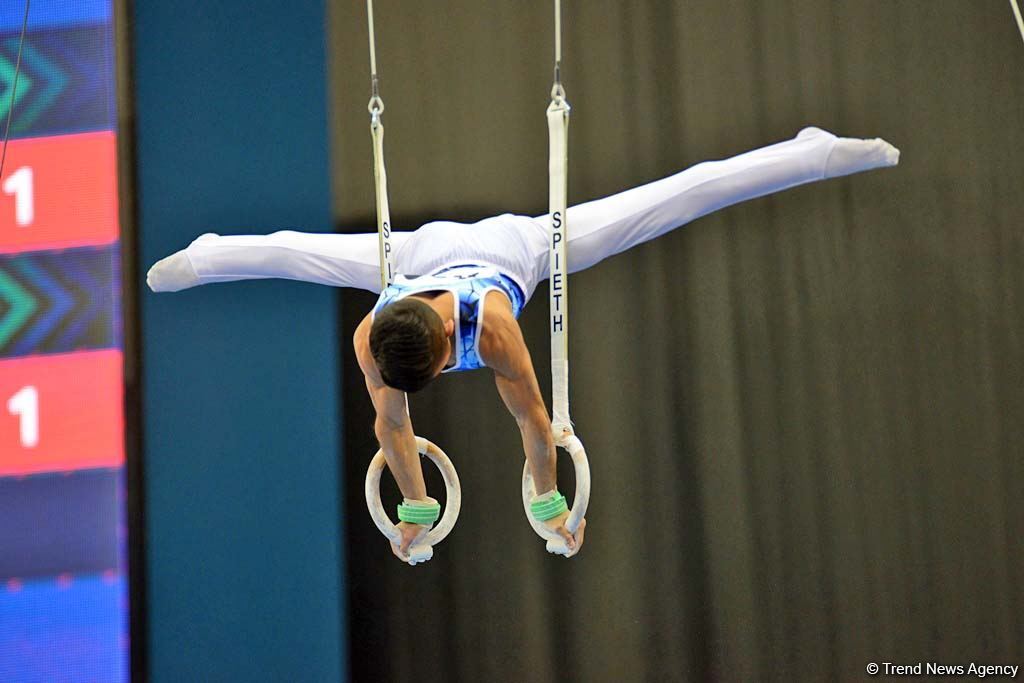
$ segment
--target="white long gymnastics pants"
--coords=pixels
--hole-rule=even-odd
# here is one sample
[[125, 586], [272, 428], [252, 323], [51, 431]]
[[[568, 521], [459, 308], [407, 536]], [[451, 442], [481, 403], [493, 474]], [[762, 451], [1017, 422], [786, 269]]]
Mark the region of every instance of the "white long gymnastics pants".
[[[568, 272], [577, 272], [721, 208], [802, 184], [899, 163], [899, 150], [881, 139], [865, 140], [839, 137], [817, 128], [805, 128], [795, 138], [719, 161], [705, 162], [658, 181], [567, 209]], [[380, 292], [377, 234], [329, 234], [283, 231], [264, 236], [201, 236], [186, 249], [154, 265], [147, 280], [154, 291], [175, 291], [200, 284], [259, 278], [284, 278]], [[492, 264], [520, 283], [528, 298], [549, 273], [548, 218], [504, 214], [472, 224], [430, 222], [414, 232], [392, 232], [396, 272], [411, 276], [427, 274], [444, 266], [460, 263]]]

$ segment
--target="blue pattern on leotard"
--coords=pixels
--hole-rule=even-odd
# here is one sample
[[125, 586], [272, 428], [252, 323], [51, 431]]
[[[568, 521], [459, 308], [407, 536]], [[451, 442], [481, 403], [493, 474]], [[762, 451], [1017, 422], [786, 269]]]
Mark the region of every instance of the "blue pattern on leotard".
[[513, 314], [517, 319], [525, 303], [525, 297], [519, 286], [511, 279], [494, 268], [470, 264], [449, 266], [427, 276], [415, 277], [397, 276], [393, 284], [383, 290], [374, 308], [374, 314], [386, 306], [409, 295], [432, 291], [451, 291], [457, 300], [458, 314], [457, 337], [455, 341], [456, 363], [443, 372], [454, 372], [478, 369], [486, 366], [479, 355], [479, 338], [483, 312], [484, 299], [487, 292], [498, 289], [511, 300]]

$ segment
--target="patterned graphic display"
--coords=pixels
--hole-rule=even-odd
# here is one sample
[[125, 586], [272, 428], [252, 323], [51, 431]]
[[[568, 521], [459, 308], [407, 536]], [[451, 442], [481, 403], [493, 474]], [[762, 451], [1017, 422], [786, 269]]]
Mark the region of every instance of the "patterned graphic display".
[[11, 139], [0, 183], [0, 593], [0, 681], [127, 681], [129, 668], [124, 453], [123, 359], [114, 46], [111, 0], [32, 0], [13, 109], [10, 107], [24, 6], [20, 0], [0, 4], [0, 122], [12, 115]]
[[120, 346], [120, 322], [117, 318], [120, 291], [119, 272], [119, 246], [115, 245], [54, 252], [39, 252], [0, 256], [0, 358], [42, 353], [58, 353], [86, 349], [100, 349]]
[[[26, 137], [94, 130], [112, 130], [115, 125], [116, 107], [114, 90], [110, 86], [113, 70], [113, 42], [110, 26], [92, 26], [29, 32], [25, 41], [12, 121], [11, 137]], [[13, 81], [20, 32], [0, 37], [0, 88], [5, 93], [0, 104], [0, 112], [5, 122], [10, 104], [10, 88]]]

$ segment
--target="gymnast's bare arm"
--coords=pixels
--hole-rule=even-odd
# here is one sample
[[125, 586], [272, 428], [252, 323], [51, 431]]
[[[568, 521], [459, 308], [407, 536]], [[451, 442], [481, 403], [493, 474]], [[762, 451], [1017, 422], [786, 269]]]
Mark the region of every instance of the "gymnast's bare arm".
[[[485, 363], [494, 370], [497, 388], [505, 404], [520, 428], [525, 453], [537, 491], [543, 493], [556, 488], [556, 455], [550, 419], [539, 388], [531, 358], [518, 323], [512, 313], [511, 305], [506, 297], [493, 293], [488, 296], [486, 317], [480, 340], [480, 354]], [[585, 519], [580, 524], [575, 537], [563, 526], [570, 513], [566, 512], [546, 522], [549, 527], [563, 537], [571, 551], [570, 556], [578, 551], [583, 542]]]
[[[372, 319], [368, 315], [356, 329], [353, 339], [355, 353], [360, 367], [364, 374], [366, 385], [376, 412], [374, 429], [388, 465], [404, 497], [408, 499], [419, 500], [427, 498], [426, 489], [412, 425], [408, 414], [404, 392], [386, 386], [381, 378], [369, 348], [369, 332]], [[402, 534], [401, 545], [391, 544], [393, 553], [405, 562], [408, 549], [415, 539], [428, 531], [429, 527], [401, 522], [397, 525]]]

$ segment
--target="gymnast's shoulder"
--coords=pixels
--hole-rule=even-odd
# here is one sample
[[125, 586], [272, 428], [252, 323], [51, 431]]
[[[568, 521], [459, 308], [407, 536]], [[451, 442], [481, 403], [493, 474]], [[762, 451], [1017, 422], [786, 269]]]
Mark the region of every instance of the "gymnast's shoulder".
[[518, 376], [523, 369], [524, 362], [529, 365], [529, 357], [519, 324], [513, 313], [512, 305], [507, 296], [498, 291], [487, 292], [485, 303], [485, 312], [480, 330], [479, 349], [481, 360], [498, 374], [511, 378]]
[[372, 355], [369, 341], [372, 322], [372, 313], [366, 315], [357, 327], [353, 334], [353, 349], [359, 366], [366, 378], [375, 385], [380, 386], [384, 384]]

